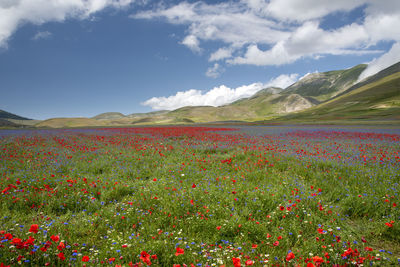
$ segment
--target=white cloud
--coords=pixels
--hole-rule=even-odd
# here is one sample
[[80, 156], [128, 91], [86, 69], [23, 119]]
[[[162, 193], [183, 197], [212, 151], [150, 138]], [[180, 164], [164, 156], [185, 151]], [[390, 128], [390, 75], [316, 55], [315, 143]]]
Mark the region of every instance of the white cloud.
[[[212, 4], [207, 4], [201, 1], [190, 3], [184, 2], [170, 6], [162, 6], [157, 9], [140, 12], [130, 17], [137, 19], [163, 19], [172, 24], [187, 25], [187, 33], [182, 42], [187, 44], [195, 52], [199, 50], [204, 42], [218, 41], [222, 43], [221, 47], [209, 55], [209, 61], [224, 61], [231, 64], [248, 64], [260, 66], [289, 64], [303, 58], [319, 58], [325, 55], [358, 55], [383, 52], [372, 48], [381, 41], [400, 41], [400, 1], [396, 0], [379, 1], [373, 0], [339, 0], [335, 1], [327, 0], [241, 0]], [[320, 23], [325, 16], [334, 14], [338, 12], [348, 12], [358, 7], [363, 8], [364, 16], [361, 20], [339, 27], [328, 30], [321, 28]]]
[[291, 74], [289, 75], [281, 75], [273, 79], [266, 83], [255, 83], [234, 88], [230, 88], [224, 85], [214, 88], [206, 92], [202, 92], [201, 90], [192, 89], [178, 92], [174, 95], [166, 97], [154, 97], [142, 103], [142, 105], [150, 107], [155, 110], [172, 110], [186, 106], [219, 106], [231, 103], [242, 98], [250, 97], [260, 90], [264, 88], [273, 86], [278, 87], [285, 88], [293, 83], [297, 80], [298, 74]]
[[239, 3], [235, 3], [231, 2], [208, 5], [202, 2], [191, 3], [183, 2], [168, 8], [162, 7], [155, 10], [145, 11], [132, 15], [131, 18], [138, 19], [153, 19], [162, 18], [173, 24], [179, 24], [188, 25], [188, 36], [196, 36], [198, 40], [203, 41], [211, 40], [216, 41], [220, 41], [230, 44], [234, 47], [238, 48], [247, 43], [252, 42], [273, 43], [288, 36], [288, 32], [282, 28], [279, 24], [272, 20], [260, 17], [246, 9], [246, 7]]
[[22, 25], [26, 23], [30, 23], [39, 25], [48, 22], [53, 21], [62, 22], [68, 18], [83, 19], [87, 18], [91, 15], [107, 7], [121, 8], [127, 6], [136, 0], [65, 0], [61, 1], [57, 0], [2, 0], [0, 3], [0, 47], [7, 47], [9, 39], [16, 30]]
[[216, 51], [210, 55], [209, 60], [210, 62], [214, 61], [218, 61], [223, 59], [230, 58], [232, 55], [233, 49], [231, 48], [227, 48], [223, 47], [225, 48], [220, 48]]
[[299, 80], [298, 76], [300, 75], [296, 74], [292, 74], [286, 75], [288, 74], [283, 74], [271, 80], [263, 86], [268, 87], [278, 87], [284, 89], [291, 85]]
[[192, 51], [200, 53], [201, 51], [200, 47], [199, 46], [199, 42], [196, 36], [192, 35], [189, 35], [185, 37], [185, 38], [182, 42], [182, 44], [186, 46], [192, 50]]
[[206, 72], [206, 76], [212, 78], [216, 78], [220, 76], [225, 70], [225, 69], [221, 67], [218, 63], [215, 63], [212, 67], [208, 68]]
[[258, 5], [258, 8], [262, 10], [266, 14], [268, 14], [280, 20], [297, 21], [305, 21], [320, 18], [333, 12], [342, 11], [349, 11], [367, 2], [363, 0], [334, 0], [336, 1], [328, 0], [304, 0], [300, 1], [296, 0], [271, 0], [268, 4], [264, 1], [258, 1], [260, 2], [264, 2]]
[[51, 32], [47, 31], [40, 31], [36, 33], [32, 38], [32, 40], [46, 39], [50, 37], [52, 34]]
[[400, 44], [399, 42], [394, 44], [393, 45], [389, 51], [378, 58], [369, 63], [367, 68], [361, 73], [358, 80], [362, 80], [367, 77], [373, 75], [386, 68], [400, 61]]

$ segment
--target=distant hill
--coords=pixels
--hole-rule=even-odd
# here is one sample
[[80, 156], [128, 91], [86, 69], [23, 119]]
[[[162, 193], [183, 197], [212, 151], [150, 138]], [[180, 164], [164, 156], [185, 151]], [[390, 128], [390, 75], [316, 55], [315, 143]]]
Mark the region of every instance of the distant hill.
[[4, 119], [0, 119], [0, 127], [19, 127], [21, 126], [17, 124]]
[[349, 88], [345, 91], [337, 95], [338, 96], [344, 95], [343, 94], [356, 89], [363, 86], [368, 84], [379, 80], [385, 77], [395, 73], [400, 72], [400, 62], [399, 62], [395, 64], [394, 64], [383, 70], [371, 76], [367, 77], [361, 81], [355, 84]]
[[88, 118], [51, 118], [53, 119], [49, 119], [42, 121], [35, 125], [37, 127], [61, 128], [72, 127], [77, 127], [98, 126], [104, 126], [108, 125], [100, 120], [99, 120]]
[[135, 113], [127, 115], [117, 112], [109, 112], [100, 114], [91, 118], [57, 118], [38, 122], [37, 127], [87, 127], [151, 125], [206, 123], [237, 123], [241, 122], [272, 123], [345, 123], [380, 122], [400, 123], [400, 62], [380, 72], [357, 83], [360, 74], [367, 66], [362, 64], [349, 69], [310, 74], [292, 85], [285, 89], [274, 87], [264, 88], [248, 98], [242, 98], [232, 103], [217, 107], [211, 106], [188, 106], [170, 111], [158, 111], [146, 113]]
[[284, 114], [295, 111], [303, 110], [319, 103], [314, 100], [310, 101], [310, 100], [297, 94], [279, 94], [283, 89], [274, 87], [270, 87], [259, 91], [249, 98], [244, 98], [227, 105], [217, 107], [209, 106], [190, 106], [184, 107], [156, 116], [151, 116], [137, 121], [137, 123], [184, 123], [195, 122], [202, 123], [207, 122], [230, 121], [251, 121], [260, 120], [266, 118], [272, 118]]
[[127, 115], [127, 117], [132, 118], [140, 118], [152, 116], [156, 116], [165, 114], [169, 112], [168, 110], [162, 110], [160, 111], [156, 111], [145, 113], [134, 113]]
[[108, 119], [106, 120], [113, 119], [119, 119], [127, 117], [123, 114], [118, 112], [105, 112], [107, 113], [102, 113], [91, 118], [94, 119], [99, 120], [103, 120]]
[[3, 110], [0, 110], [0, 119], [6, 119], [23, 120], [31, 120], [31, 119], [20, 116], [17, 115]]
[[280, 121], [291, 122], [322, 122], [361, 123], [370, 121], [376, 123], [400, 123], [400, 71], [390, 74], [394, 69], [398, 68], [398, 63], [372, 76], [350, 88], [339, 96], [319, 105], [304, 111], [294, 114], [289, 114], [278, 119]]
[[295, 93], [300, 95], [304, 97], [311, 97], [321, 102], [329, 99], [350, 88], [353, 84], [357, 82], [359, 75], [366, 69], [367, 65], [361, 64], [346, 70], [339, 70], [320, 73], [313, 73], [308, 75], [299, 81], [290, 86], [283, 91], [282, 94], [290, 94]]

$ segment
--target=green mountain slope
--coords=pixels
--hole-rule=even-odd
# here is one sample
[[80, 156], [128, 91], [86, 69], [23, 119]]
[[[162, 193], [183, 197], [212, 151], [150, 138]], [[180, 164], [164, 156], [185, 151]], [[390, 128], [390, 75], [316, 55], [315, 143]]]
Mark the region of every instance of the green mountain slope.
[[319, 101], [325, 101], [329, 99], [346, 90], [354, 84], [357, 80], [362, 71], [368, 66], [364, 64], [361, 64], [346, 70], [339, 70], [320, 73], [313, 73], [308, 75], [299, 81], [285, 89], [282, 93], [285, 94], [290, 94], [295, 93], [300, 95], [304, 97], [311, 97]]
[[294, 114], [290, 114], [279, 119], [279, 121], [306, 122], [369, 122], [385, 122], [400, 123], [400, 71], [373, 82], [351, 90], [331, 100], [314, 107], [308, 110]]
[[100, 120], [114, 119], [118, 119], [125, 118], [125, 115], [121, 113], [117, 112], [105, 112], [107, 113], [102, 113], [95, 116], [91, 118], [93, 119]]
[[22, 117], [17, 115], [3, 110], [0, 110], [0, 119], [6, 119], [23, 120], [32, 120], [24, 117]]
[[371, 76], [370, 76], [355, 84], [345, 91], [337, 95], [338, 96], [340, 96], [348, 92], [356, 89], [363, 86], [368, 84], [379, 80], [385, 77], [395, 73], [400, 72], [400, 62], [390, 66], [387, 68]]
[[230, 104], [218, 107], [208, 106], [190, 106], [177, 109], [157, 117], [152, 117], [135, 122], [137, 123], [148, 122], [146, 123], [164, 121], [170, 123], [206, 122], [227, 121], [250, 121], [261, 120], [267, 118], [272, 118], [284, 114], [295, 111], [303, 110], [314, 106], [316, 103], [308, 99], [297, 94], [283, 94], [277, 93], [283, 90], [279, 88], [266, 88], [247, 98], [241, 99]]

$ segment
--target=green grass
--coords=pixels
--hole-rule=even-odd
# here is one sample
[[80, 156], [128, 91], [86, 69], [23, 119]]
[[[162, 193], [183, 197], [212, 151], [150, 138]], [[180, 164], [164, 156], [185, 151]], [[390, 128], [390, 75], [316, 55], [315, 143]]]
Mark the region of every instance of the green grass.
[[[139, 255], [143, 250], [158, 257], [151, 262], [160, 266], [170, 266], [174, 264], [231, 265], [233, 257], [240, 257], [243, 263], [248, 259], [254, 261], [256, 266], [277, 264], [284, 266], [289, 249], [297, 256], [290, 264], [298, 263], [304, 266], [307, 258], [311, 260], [313, 256], [322, 256], [325, 262], [343, 264], [352, 260], [342, 258], [341, 254], [350, 247], [361, 252], [354, 259], [371, 256], [379, 258], [365, 261], [392, 265], [400, 257], [399, 210], [393, 203], [400, 204], [397, 185], [400, 181], [398, 155], [400, 148], [397, 141], [366, 139], [322, 139], [311, 137], [282, 139], [277, 136], [262, 138], [239, 136], [226, 137], [209, 134], [155, 136], [96, 132], [92, 134], [61, 133], [31, 138], [9, 139], [0, 140], [1, 171], [0, 190], [12, 184], [17, 186], [1, 196], [0, 211], [0, 240], [6, 232], [24, 240], [30, 236], [35, 237], [36, 252], [29, 254], [34, 248], [16, 249], [7, 240], [0, 249], [0, 263], [18, 264], [17, 257], [22, 254], [21, 265], [64, 265], [69, 263], [79, 265], [83, 256], [90, 256], [90, 265], [103, 265], [113, 258], [117, 264], [140, 263]], [[52, 235], [58, 235], [68, 247], [64, 249], [65, 261], [58, 259], [57, 242], [53, 242], [45, 253], [40, 250]], [[361, 147], [370, 160], [365, 163], [361, 160], [349, 161]], [[371, 159], [383, 152], [387, 155], [382, 164]], [[28, 231], [31, 224], [39, 224], [40, 230], [35, 234]], [[174, 256], [177, 245], [185, 250], [184, 255]], [[305, 155], [321, 151], [322, 158]], [[385, 226], [392, 220], [396, 221], [392, 227]], [[365, 251], [364, 247], [373, 247], [373, 252]], [[336, 242], [336, 235], [344, 242]], [[300, 154], [291, 154], [302, 149]]]

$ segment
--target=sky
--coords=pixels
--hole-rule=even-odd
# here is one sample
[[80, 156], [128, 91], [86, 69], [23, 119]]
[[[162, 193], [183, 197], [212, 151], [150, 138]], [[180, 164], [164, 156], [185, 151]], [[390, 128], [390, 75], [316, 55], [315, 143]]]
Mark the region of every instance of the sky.
[[248, 97], [266, 87], [273, 86], [285, 88], [310, 73], [349, 68], [361, 63], [370, 64], [360, 76], [360, 80], [400, 61], [400, 0], [234, 0], [230, 1], [126, 0], [0, 0], [0, 109], [33, 119], [45, 119], [57, 117], [91, 117], [104, 112], [138, 113], [159, 110], [170, 110], [189, 105], [223, 105], [244, 97]]

